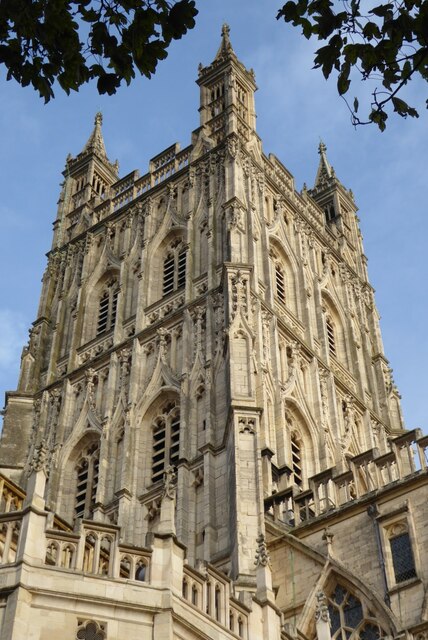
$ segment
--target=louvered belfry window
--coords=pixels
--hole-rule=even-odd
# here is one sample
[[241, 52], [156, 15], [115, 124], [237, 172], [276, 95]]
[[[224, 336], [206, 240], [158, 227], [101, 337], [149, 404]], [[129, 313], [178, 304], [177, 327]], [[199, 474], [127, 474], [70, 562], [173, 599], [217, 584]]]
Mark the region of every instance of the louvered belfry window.
[[171, 247], [163, 262], [163, 281], [162, 292], [164, 296], [184, 286], [186, 278], [186, 272], [187, 252], [185, 246], [184, 248], [181, 243], [177, 246]]
[[179, 457], [180, 431], [180, 416], [178, 408], [173, 404], [168, 404], [164, 409], [162, 414], [156, 418], [153, 430], [152, 472], [152, 482], [156, 482], [162, 479], [165, 471], [168, 466], [177, 464]]
[[327, 338], [328, 348], [331, 355], [336, 356], [336, 352], [335, 331], [333, 322], [330, 317], [326, 317], [326, 326]]
[[92, 515], [92, 510], [96, 502], [96, 495], [98, 483], [99, 467], [99, 444], [94, 444], [89, 447], [81, 458], [77, 466], [77, 482], [75, 506], [75, 517], [84, 518]]
[[280, 302], [284, 303], [286, 302], [286, 298], [285, 279], [284, 272], [282, 268], [279, 264], [275, 264], [275, 275], [276, 289], [277, 297]]
[[117, 316], [117, 306], [119, 290], [118, 286], [116, 282], [112, 282], [104, 291], [100, 299], [98, 312], [97, 335], [107, 332], [113, 329], [115, 325]]
[[291, 448], [292, 462], [292, 466], [294, 481], [295, 485], [301, 486], [303, 481], [302, 472], [301, 448], [297, 438], [294, 434], [291, 437]]

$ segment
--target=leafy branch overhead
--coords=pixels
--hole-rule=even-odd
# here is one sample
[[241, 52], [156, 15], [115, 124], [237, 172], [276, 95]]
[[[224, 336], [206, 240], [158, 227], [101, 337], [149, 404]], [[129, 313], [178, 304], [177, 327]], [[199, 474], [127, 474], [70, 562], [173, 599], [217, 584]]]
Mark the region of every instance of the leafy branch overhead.
[[340, 95], [345, 97], [351, 86], [351, 70], [356, 69], [364, 80], [376, 80], [379, 84], [373, 92], [369, 115], [365, 118], [359, 118], [359, 101], [355, 98], [349, 106], [354, 124], [376, 123], [381, 130], [385, 129], [390, 107], [402, 117], [419, 117], [418, 111], [397, 95], [416, 76], [428, 81], [428, 0], [395, 0], [378, 5], [360, 0], [335, 0], [288, 0], [278, 12], [277, 18], [301, 27], [304, 35], [308, 39], [314, 36], [327, 43], [315, 52], [315, 68], [321, 68], [326, 79], [334, 70], [338, 73], [337, 86]]
[[54, 96], [53, 87], [56, 81], [67, 94], [89, 81], [96, 79], [99, 93], [115, 94], [123, 79], [128, 85], [138, 72], [149, 78], [155, 72], [158, 61], [167, 57], [167, 49], [172, 40], [180, 39], [190, 29], [194, 27], [197, 13], [194, 0], [181, 0], [174, 2], [157, 0], [0, 0], [0, 62], [7, 67], [7, 79], [15, 78], [22, 86], [32, 85], [47, 102]]

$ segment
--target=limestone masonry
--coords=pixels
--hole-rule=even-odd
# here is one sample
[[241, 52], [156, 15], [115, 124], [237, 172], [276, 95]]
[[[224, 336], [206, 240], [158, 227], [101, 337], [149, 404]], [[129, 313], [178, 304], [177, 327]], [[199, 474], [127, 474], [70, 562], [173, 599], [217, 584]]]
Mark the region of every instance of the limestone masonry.
[[313, 188], [296, 192], [292, 176], [274, 155], [265, 156], [255, 129], [255, 77], [236, 57], [225, 25], [219, 49], [211, 65], [199, 67], [200, 125], [184, 150], [177, 143], [150, 160], [148, 173], [141, 177], [137, 171], [121, 178], [105, 152], [101, 113], [81, 154], [68, 157], [38, 313], [23, 353], [18, 390], [8, 393], [0, 451], [0, 636], [2, 640], [329, 640], [428, 639], [428, 509], [427, 436], [403, 428], [399, 395], [383, 350], [373, 290], [369, 282], [353, 194], [338, 181], [321, 142], [319, 167]]

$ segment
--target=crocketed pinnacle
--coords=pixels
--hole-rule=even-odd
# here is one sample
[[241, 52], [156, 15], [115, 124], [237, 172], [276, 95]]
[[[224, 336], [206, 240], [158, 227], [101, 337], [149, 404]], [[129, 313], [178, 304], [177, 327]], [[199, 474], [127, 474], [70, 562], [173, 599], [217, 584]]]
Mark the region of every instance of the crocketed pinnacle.
[[230, 27], [225, 23], [222, 27], [221, 37], [222, 35], [221, 43], [214, 60], [218, 61], [226, 58], [231, 55], [235, 55], [233, 48], [231, 44], [229, 35], [230, 33]]
[[327, 158], [326, 153], [327, 148], [323, 141], [320, 141], [318, 151], [320, 158], [319, 164], [315, 180], [314, 188], [318, 188], [326, 185], [326, 184], [330, 179], [335, 177], [334, 169], [330, 164]]
[[83, 150], [83, 153], [87, 152], [91, 152], [97, 155], [102, 159], [107, 160], [107, 156], [104, 142], [101, 128], [103, 119], [101, 112], [98, 112], [95, 117], [94, 124], [94, 128]]

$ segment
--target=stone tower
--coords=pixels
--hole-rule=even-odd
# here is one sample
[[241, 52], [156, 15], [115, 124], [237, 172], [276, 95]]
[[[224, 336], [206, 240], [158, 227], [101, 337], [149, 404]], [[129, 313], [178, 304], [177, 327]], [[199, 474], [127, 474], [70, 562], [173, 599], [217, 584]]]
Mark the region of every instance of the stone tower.
[[[91, 136], [80, 155], [68, 157], [38, 313], [23, 353], [18, 391], [9, 393], [0, 450], [4, 490], [24, 516], [20, 542], [12, 543], [15, 524], [5, 530], [3, 543], [15, 560], [51, 568], [58, 581], [60, 572], [92, 574], [111, 582], [129, 615], [128, 586], [134, 579], [145, 582], [144, 589], [162, 588], [196, 608], [205, 636], [178, 635], [164, 605], [152, 603], [141, 610], [148, 626], [149, 609], [156, 638], [209, 637], [278, 638], [302, 633], [330, 638], [326, 610], [339, 624], [337, 629], [354, 628], [348, 620], [353, 564], [339, 582], [333, 558], [333, 534], [346, 546], [346, 525], [354, 527], [350, 509], [362, 504], [367, 523], [358, 525], [362, 537], [369, 526], [371, 561], [377, 563], [374, 526], [379, 541], [379, 516], [402, 527], [391, 539], [417, 529], [407, 518], [387, 518], [378, 506], [364, 502], [412, 474], [427, 479], [415, 463], [414, 450], [422, 455], [427, 443], [418, 432], [404, 432], [398, 395], [383, 348], [372, 287], [369, 283], [353, 194], [338, 181], [321, 142], [319, 167], [313, 189], [296, 192], [292, 176], [274, 155], [265, 156], [255, 129], [255, 77], [237, 58], [224, 25], [219, 49], [211, 65], [199, 67], [200, 125], [183, 151], [177, 143], [153, 158], [144, 177], [135, 171], [122, 178], [107, 156], [98, 113]], [[111, 638], [139, 631], [142, 620], [127, 627], [101, 607], [90, 615], [89, 596], [82, 595], [68, 638]], [[376, 599], [372, 613], [364, 603], [370, 598], [358, 582], [361, 632], [377, 625], [375, 634], [396, 634], [401, 628]], [[6, 639], [24, 638], [16, 624], [20, 590], [5, 617]], [[385, 573], [381, 562], [372, 586], [380, 603]], [[31, 620], [38, 605], [26, 602], [20, 617]], [[228, 629], [219, 637], [208, 629], [211, 618]], [[289, 573], [293, 553], [301, 562], [302, 574]], [[38, 639], [55, 637], [41, 625]], [[422, 581], [422, 567], [408, 569]], [[38, 551], [35, 536], [48, 539]], [[333, 517], [343, 524], [332, 534]], [[337, 604], [337, 588], [346, 594]], [[75, 590], [70, 580], [60, 588]], [[413, 557], [418, 556], [413, 532]], [[56, 633], [64, 631], [57, 620]]]

